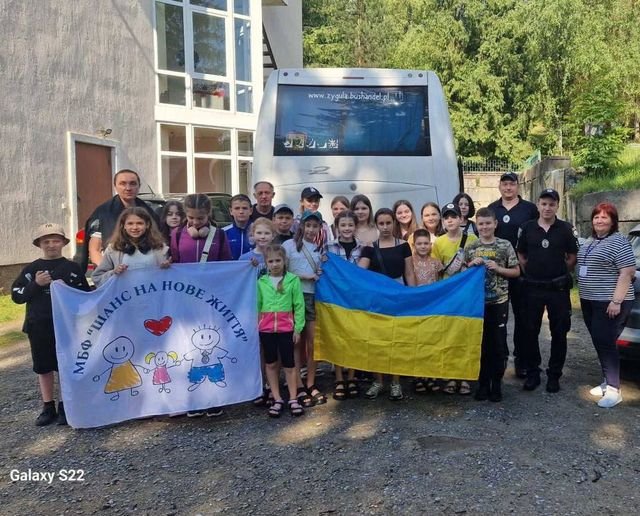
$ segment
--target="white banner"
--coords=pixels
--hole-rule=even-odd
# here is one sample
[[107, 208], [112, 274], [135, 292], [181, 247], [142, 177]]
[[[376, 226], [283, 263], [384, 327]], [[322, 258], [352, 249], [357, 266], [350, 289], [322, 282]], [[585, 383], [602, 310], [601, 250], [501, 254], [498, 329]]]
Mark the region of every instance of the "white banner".
[[54, 320], [62, 395], [69, 424], [75, 428], [96, 427], [141, 417], [228, 405], [251, 400], [262, 394], [262, 384], [257, 320], [256, 279], [254, 267], [247, 261], [194, 264], [176, 264], [165, 270], [155, 268], [132, 270], [111, 278], [94, 292], [81, 292], [58, 281], [51, 285]]

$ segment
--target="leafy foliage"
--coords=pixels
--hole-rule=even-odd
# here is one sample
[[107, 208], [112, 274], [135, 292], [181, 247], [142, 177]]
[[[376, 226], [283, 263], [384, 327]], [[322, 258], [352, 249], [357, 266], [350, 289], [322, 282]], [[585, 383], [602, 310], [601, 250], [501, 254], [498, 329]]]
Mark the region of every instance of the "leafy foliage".
[[[305, 65], [322, 67], [384, 67], [434, 70], [440, 78], [447, 96], [459, 153], [464, 156], [521, 160], [537, 148], [546, 153], [574, 152], [584, 164], [603, 173], [610, 168], [624, 138], [622, 127], [636, 125], [636, 139], [640, 137], [640, 3], [634, 0], [432, 0], [306, 0], [303, 4]], [[604, 140], [582, 138], [578, 129], [581, 117], [595, 115], [591, 110], [599, 113], [598, 120], [611, 129]], [[606, 101], [598, 96], [595, 85], [603, 86], [610, 94]]]

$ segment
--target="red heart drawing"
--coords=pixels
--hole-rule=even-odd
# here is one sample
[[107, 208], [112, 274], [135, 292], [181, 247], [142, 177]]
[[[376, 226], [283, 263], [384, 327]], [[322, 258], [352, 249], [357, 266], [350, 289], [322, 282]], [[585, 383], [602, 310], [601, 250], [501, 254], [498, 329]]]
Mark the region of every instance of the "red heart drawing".
[[151, 333], [156, 336], [161, 336], [171, 327], [172, 323], [172, 317], [166, 316], [158, 320], [152, 319], [148, 319], [144, 321], [144, 325], [145, 329]]

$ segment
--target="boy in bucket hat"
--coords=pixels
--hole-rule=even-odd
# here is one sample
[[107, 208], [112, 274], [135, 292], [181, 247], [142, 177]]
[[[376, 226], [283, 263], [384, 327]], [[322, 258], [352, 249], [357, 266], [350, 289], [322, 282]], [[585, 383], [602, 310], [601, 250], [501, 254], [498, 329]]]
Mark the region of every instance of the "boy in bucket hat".
[[62, 257], [62, 249], [69, 241], [61, 225], [49, 223], [38, 226], [34, 236], [33, 244], [41, 249], [43, 256], [25, 267], [12, 285], [12, 300], [18, 304], [27, 304], [23, 330], [28, 336], [30, 344], [34, 371], [38, 376], [40, 390], [44, 405], [43, 410], [36, 420], [36, 426], [49, 425], [57, 419], [58, 424], [67, 424], [62, 400], [56, 410], [54, 398], [54, 371], [58, 371], [50, 289], [51, 281], [61, 280], [70, 286], [86, 291], [91, 290], [78, 264]]

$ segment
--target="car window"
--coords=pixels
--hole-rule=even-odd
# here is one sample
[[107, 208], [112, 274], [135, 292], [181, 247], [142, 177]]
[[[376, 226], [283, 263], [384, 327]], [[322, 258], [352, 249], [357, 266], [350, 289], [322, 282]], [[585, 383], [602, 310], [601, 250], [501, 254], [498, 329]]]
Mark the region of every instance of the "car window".
[[636, 268], [640, 270], [640, 237], [638, 236], [633, 235], [629, 237], [629, 239], [635, 256], [636, 262]]

